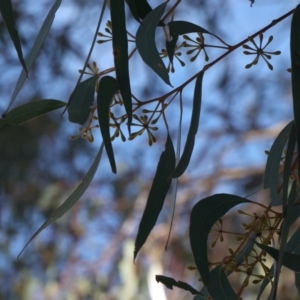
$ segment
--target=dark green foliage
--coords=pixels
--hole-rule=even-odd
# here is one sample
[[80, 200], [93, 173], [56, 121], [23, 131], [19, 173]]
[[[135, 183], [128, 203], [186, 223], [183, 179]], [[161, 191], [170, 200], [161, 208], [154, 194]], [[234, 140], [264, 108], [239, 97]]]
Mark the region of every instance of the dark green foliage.
[[248, 200], [234, 195], [224, 194], [217, 194], [210, 197], [200, 200], [193, 208], [191, 213], [190, 226], [190, 233], [189, 231], [191, 247], [196, 265], [201, 276], [203, 282], [207, 287], [211, 282], [209, 271], [207, 253], [207, 239], [210, 231], [213, 225], [229, 210], [235, 206], [242, 203], [252, 203]]
[[175, 155], [173, 143], [168, 133], [165, 149], [162, 153], [158, 163], [157, 168], [150, 192], [147, 201], [146, 205], [139, 227], [136, 239], [135, 241], [134, 258], [135, 259], [139, 251], [143, 245], [146, 241], [152, 229], [155, 225], [160, 212], [163, 206], [164, 201], [172, 181], [171, 174], [175, 167]]
[[47, 99], [43, 100], [38, 100], [27, 103], [19, 106], [13, 109], [0, 119], [0, 127], [5, 124], [19, 125], [34, 118], [60, 108], [66, 106], [66, 103], [58, 100]]
[[83, 125], [87, 120], [91, 112], [90, 108], [94, 101], [95, 90], [95, 86], [97, 79], [96, 75], [80, 83], [75, 89], [71, 95], [68, 103], [68, 113], [69, 121]]
[[116, 75], [127, 115], [128, 123], [127, 122], [129, 132], [130, 134], [130, 127], [132, 120], [132, 108], [131, 91], [129, 74], [128, 65], [128, 46], [126, 26], [125, 15], [124, 0], [111, 0], [111, 10], [112, 32], [113, 51], [115, 68], [116, 70]]
[[8, 31], [13, 42], [19, 58], [20, 62], [22, 65], [26, 73], [28, 73], [28, 72], [23, 56], [21, 44], [18, 32], [16, 28], [11, 0], [1, 0], [0, 3], [0, 10]]
[[100, 129], [107, 154], [110, 162], [111, 168], [113, 173], [117, 173], [116, 167], [113, 150], [111, 141], [109, 124], [110, 116], [110, 105], [112, 101], [113, 96], [118, 92], [119, 88], [118, 83], [116, 79], [110, 76], [106, 76], [100, 79], [98, 90], [97, 103], [98, 114]]
[[184, 172], [189, 164], [190, 160], [193, 150], [195, 142], [195, 137], [197, 133], [198, 129], [200, 115], [202, 96], [202, 82], [204, 73], [202, 70], [198, 75], [195, 85], [194, 94], [193, 104], [193, 108], [189, 131], [188, 133], [186, 142], [184, 150], [179, 162], [172, 176], [174, 178], [181, 176]]
[[167, 2], [163, 3], [150, 12], [143, 21], [138, 30], [136, 34], [136, 46], [141, 56], [144, 61], [157, 75], [163, 79], [165, 83], [171, 85], [170, 82], [168, 72], [158, 52], [155, 42], [155, 31], [160, 20], [164, 12]]
[[168, 23], [170, 34], [175, 35], [181, 35], [189, 33], [198, 32], [210, 34], [210, 32], [203, 28], [195, 24], [185, 21], [172, 21]]

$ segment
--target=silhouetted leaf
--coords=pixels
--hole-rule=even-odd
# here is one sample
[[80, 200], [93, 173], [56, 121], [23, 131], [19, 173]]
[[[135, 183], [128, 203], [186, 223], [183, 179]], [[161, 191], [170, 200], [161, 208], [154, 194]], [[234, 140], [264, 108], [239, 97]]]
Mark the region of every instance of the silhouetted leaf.
[[292, 126], [292, 122], [291, 122], [283, 129], [275, 140], [270, 150], [268, 157], [264, 175], [264, 188], [270, 188], [270, 199], [271, 197], [270, 205], [275, 206], [282, 205], [282, 199], [278, 193], [277, 188], [278, 190], [278, 178], [279, 168], [284, 147], [287, 140], [289, 136]]
[[23, 56], [22, 49], [19, 37], [18, 31], [17, 31], [14, 17], [12, 5], [11, 0], [1, 0], [0, 3], [0, 9], [3, 19], [5, 23], [10, 36], [12, 40], [18, 55], [20, 62], [21, 63], [23, 67], [25, 72], [28, 73], [26, 65]]
[[177, 281], [172, 278], [160, 275], [156, 275], [156, 280], [157, 282], [161, 282], [163, 284], [169, 289], [173, 290], [173, 286], [177, 287], [184, 290], [188, 291], [192, 294], [194, 295], [198, 294], [202, 294], [187, 283], [181, 281]]
[[183, 153], [177, 166], [172, 176], [174, 178], [178, 177], [182, 175], [186, 169], [190, 161], [191, 156], [193, 151], [195, 140], [195, 136], [198, 130], [199, 121], [202, 97], [202, 83], [204, 71], [201, 71], [198, 76], [195, 84], [193, 104], [193, 108], [190, 126], [185, 146]]
[[[236, 263], [238, 264], [242, 264], [244, 260], [244, 258], [248, 256], [251, 252], [253, 248], [254, 244], [254, 240], [256, 236], [256, 234], [252, 232], [247, 242], [241, 250], [237, 255], [235, 259]], [[209, 290], [213, 293], [211, 290], [212, 289], [214, 288], [216, 284], [219, 285], [225, 285], [230, 284], [223, 281], [219, 282], [221, 277], [220, 276], [220, 266], [219, 266], [210, 271], [211, 285], [210, 283], [211, 289]], [[204, 286], [200, 291], [203, 295], [207, 297], [209, 294], [208, 290], [206, 286]], [[226, 272], [226, 276], [228, 277], [233, 271], [232, 272], [231, 270]], [[217, 299], [224, 299], [221, 297]]]
[[[300, 228], [298, 228], [287, 243], [286, 246], [285, 251], [288, 252], [295, 252], [295, 254], [300, 254], [296, 252], [300, 251]], [[267, 278], [265, 278], [262, 282], [258, 293], [257, 300], [259, 300], [266, 287], [270, 282], [271, 281]], [[274, 264], [270, 267], [271, 273], [275, 274], [275, 266]]]
[[171, 85], [169, 79], [168, 72], [162, 60], [156, 47], [155, 40], [155, 31], [160, 19], [164, 12], [167, 2], [163, 3], [150, 12], [144, 19], [141, 25], [140, 25], [136, 34], [136, 46], [142, 58], [147, 65], [152, 68], [154, 72], [162, 78], [167, 84]]
[[[140, 22], [140, 20], [143, 20], [147, 15], [149, 13], [153, 10], [152, 9], [148, 2], [145, 0], [126, 0], [127, 3], [130, 9], [132, 14], [137, 21]], [[163, 25], [164, 24], [161, 22], [159, 22], [163, 24], [160, 25]]]
[[168, 23], [168, 24], [171, 36], [172, 35], [181, 35], [189, 33], [197, 32], [206, 33], [210, 34], [210, 32], [203, 28], [195, 24], [189, 22], [183, 21], [172, 21]]
[[43, 230], [56, 220], [60, 218], [61, 217], [72, 208], [81, 197], [84, 193], [90, 184], [97, 170], [101, 157], [103, 149], [103, 142], [97, 154], [95, 159], [86, 175], [82, 181], [74, 191], [59, 207], [53, 214], [50, 218], [48, 218], [44, 224], [37, 230], [24, 247], [18, 256], [19, 257], [31, 241]]
[[90, 107], [94, 101], [95, 90], [95, 86], [97, 79], [96, 75], [78, 84], [72, 93], [69, 99], [68, 104], [68, 117], [70, 122], [78, 123], [82, 125], [86, 122], [91, 112]]
[[172, 181], [171, 174], [175, 167], [175, 154], [173, 144], [169, 134], [168, 135], [165, 147], [165, 151], [163, 151], [161, 155], [158, 163], [156, 172], [149, 195], [147, 201], [146, 205], [139, 227], [135, 243], [134, 255], [134, 259], [136, 258], [137, 254], [143, 245], [146, 241], [152, 229], [155, 225], [160, 212], [163, 206], [164, 201]]
[[113, 50], [115, 67], [116, 71], [116, 76], [118, 81], [120, 92], [122, 96], [123, 101], [127, 115], [128, 123], [128, 129], [130, 134], [130, 127], [132, 120], [132, 104], [131, 93], [130, 80], [128, 70], [128, 46], [126, 26], [125, 15], [124, 0], [116, 0], [112, 2], [111, 9], [112, 33]]
[[205, 198], [199, 201], [193, 208], [191, 213], [190, 226], [190, 231], [189, 233], [191, 246], [196, 265], [198, 269], [201, 276], [203, 282], [206, 286], [210, 284], [211, 280], [209, 270], [207, 254], [207, 239], [210, 231], [215, 222], [221, 218], [226, 212], [235, 206], [242, 203], [252, 203], [252, 201], [234, 195], [226, 194], [217, 194], [212, 196]]
[[170, 61], [173, 66], [173, 61], [174, 53], [176, 46], [177, 41], [178, 39], [178, 35], [173, 34], [172, 36], [171, 34], [171, 38], [172, 38], [170, 41], [166, 40], [166, 50]]
[[[294, 119], [296, 128], [297, 136], [297, 145], [300, 150], [300, 88], [299, 84], [300, 80], [300, 37], [299, 33], [300, 23], [300, 5], [298, 5], [295, 10], [293, 16], [291, 26], [291, 38], [290, 42], [291, 60], [291, 68], [292, 72], [291, 73], [292, 85], [293, 103]], [[300, 160], [298, 160], [298, 176], [300, 173]]]
[[[27, 68], [28, 72], [29, 71], [42, 45], [50, 29], [54, 19], [55, 15], [56, 12], [61, 3], [61, 0], [56, 0], [46, 17], [41, 28], [33, 45], [30, 51], [28, 56], [26, 57], [25, 61]], [[21, 88], [23, 85], [26, 78], [26, 72], [22, 69], [17, 82], [9, 103], [7, 110], [7, 112], [14, 101]]]
[[283, 181], [283, 190], [282, 194], [283, 204], [283, 212], [284, 210], [285, 212], [287, 203], [289, 186], [290, 184], [290, 179], [291, 167], [294, 155], [294, 153], [296, 142], [296, 130], [295, 125], [293, 122], [289, 137], [287, 149], [285, 156], [284, 164]]
[[[298, 182], [294, 181], [290, 190], [290, 192], [289, 197], [283, 212], [284, 216], [284, 219], [282, 225], [280, 229], [280, 244], [278, 257], [276, 267], [275, 275], [273, 281], [272, 290], [270, 296], [272, 298], [276, 298], [276, 296], [277, 290], [282, 263], [283, 265], [284, 252], [286, 248], [286, 245], [289, 233], [290, 224], [289, 219], [291, 215], [293, 208], [294, 203], [297, 196], [297, 183]], [[292, 145], [289, 139], [289, 144], [288, 149], [289, 150], [289, 146], [293, 146], [293, 151], [295, 145]], [[295, 134], [294, 127], [293, 125], [291, 132], [291, 133]]]
[[[294, 253], [284, 252], [283, 259], [282, 263], [283, 263], [284, 266], [296, 272], [300, 272], [300, 255], [292, 254]], [[255, 240], [255, 244], [261, 249], [266, 252], [277, 261], [278, 261], [279, 254], [279, 250], [276, 249], [263, 244], [257, 243]]]
[[211, 284], [207, 286], [208, 291], [213, 300], [237, 300], [239, 299], [230, 284], [227, 277], [224, 272], [221, 266], [217, 266], [211, 273]]
[[38, 100], [27, 103], [19, 106], [13, 109], [6, 114], [5, 117], [0, 119], [0, 127], [5, 124], [19, 125], [23, 123], [36, 117], [40, 116], [49, 112], [60, 108], [67, 105], [66, 103], [58, 100], [46, 99], [44, 100]]
[[116, 79], [110, 76], [106, 76], [101, 78], [98, 88], [97, 103], [98, 115], [100, 128], [103, 140], [110, 163], [113, 174], [117, 172], [116, 167], [113, 150], [111, 141], [109, 124], [110, 116], [109, 117], [110, 109], [110, 105], [112, 101], [113, 96], [116, 94], [119, 89], [118, 83]]

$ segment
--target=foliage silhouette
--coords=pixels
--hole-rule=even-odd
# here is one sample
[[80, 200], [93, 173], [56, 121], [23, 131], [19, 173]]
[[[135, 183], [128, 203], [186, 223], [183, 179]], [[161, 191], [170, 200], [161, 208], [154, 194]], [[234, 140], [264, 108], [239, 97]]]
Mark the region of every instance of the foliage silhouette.
[[[299, 253], [289, 253], [289, 244], [298, 233], [298, 229], [288, 240], [291, 226], [299, 215], [299, 196], [300, 161], [295, 148], [300, 148], [299, 94], [300, 38], [298, 34], [300, 26], [300, 6], [274, 20], [268, 25], [234, 45], [230, 45], [216, 34], [186, 20], [176, 20], [176, 10], [180, 1], [173, 4], [165, 2], [152, 9], [148, 2], [126, 1], [134, 19], [138, 22], [138, 30], [134, 36], [126, 25], [124, 0], [110, 1], [111, 21], [107, 23], [106, 31], [111, 37], [99, 32], [100, 37], [108, 37], [108, 40], [100, 40], [99, 45], [112, 41], [114, 67], [100, 72], [94, 62], [93, 67], [85, 62], [78, 83], [70, 96], [68, 105], [62, 101], [45, 99], [21, 105], [16, 108], [9, 110], [25, 80], [24, 73], [29, 70], [50, 28], [56, 11], [60, 5], [60, 1], [56, 1], [48, 15], [49, 19], [42, 27], [27, 60], [23, 61], [20, 38], [14, 28], [10, 1], [3, 2], [0, 8], [21, 63], [24, 69], [21, 74], [8, 106], [7, 111], [0, 120], [0, 125], [9, 124], [17, 125], [66, 105], [70, 121], [83, 125], [78, 136], [72, 136], [73, 140], [80, 135], [93, 143], [93, 129], [100, 127], [103, 141], [113, 173], [117, 172], [117, 165], [112, 146], [112, 141], [119, 136], [125, 142], [122, 126], [127, 125], [130, 142], [146, 132], [148, 136], [148, 145], [152, 145], [157, 141], [154, 132], [159, 128], [152, 125], [162, 122], [168, 135], [165, 150], [161, 154], [135, 241], [134, 259], [145, 244], [158, 219], [173, 178], [177, 178], [183, 175], [189, 165], [193, 152], [200, 118], [201, 104], [206, 95], [202, 95], [204, 73], [237, 49], [245, 48], [244, 55], [255, 55], [254, 60], [245, 66], [246, 70], [256, 66], [261, 57], [271, 71], [273, 67], [269, 61], [273, 55], [280, 55], [279, 51], [265, 51], [273, 39], [272, 34], [263, 47], [263, 34], [293, 14], [291, 29], [291, 64], [294, 119], [281, 131], [270, 150], [265, 170], [264, 187], [271, 190], [270, 201], [267, 206], [236, 195], [228, 194], [216, 194], [202, 199], [192, 208], [190, 222], [190, 239], [192, 254], [204, 285], [205, 295], [187, 283], [160, 275], [155, 278], [169, 288], [175, 286], [199, 295], [194, 298], [203, 297], [217, 299], [240, 299], [244, 291], [248, 286], [251, 276], [256, 278], [252, 284], [261, 284], [260, 296], [268, 282], [273, 282], [270, 299], [276, 299], [278, 281], [282, 264], [299, 273]], [[225, 232], [238, 237], [239, 244], [234, 250], [228, 249], [230, 255], [217, 262], [210, 262], [207, 255], [207, 242], [210, 232], [217, 232], [217, 239], [212, 243], [212, 247], [223, 239], [222, 218], [232, 208], [241, 203], [262, 206], [263, 212], [260, 216], [247, 214], [240, 209], [237, 214], [253, 217], [252, 221], [242, 224], [245, 232]], [[136, 52], [143, 60], [172, 90], [156, 98], [143, 101], [138, 99], [131, 90], [131, 82], [134, 77], [129, 71], [129, 62]], [[172, 120], [167, 117], [167, 111], [178, 98], [182, 107], [182, 94], [185, 88], [195, 80], [195, 86], [191, 121], [182, 155], [175, 153], [170, 129]], [[179, 59], [178, 49], [190, 48], [185, 54], [189, 55], [197, 51], [190, 61], [195, 62], [202, 49], [207, 60], [206, 48], [219, 48], [223, 53], [211, 62], [198, 69], [197, 73], [190, 77], [177, 87], [172, 87], [169, 78], [169, 71], [174, 69], [165, 66], [162, 58], [167, 58], [172, 66], [174, 58]], [[82, 183], [75, 191], [36, 232], [26, 245], [52, 222], [66, 213], [80, 198], [91, 182], [99, 164], [102, 152], [102, 144], [95, 160]], [[233, 273], [242, 273], [246, 276], [238, 289], [231, 284], [229, 276]], [[167, 55], [158, 51], [156, 39], [158, 28], [164, 36]], [[271, 269], [265, 263], [266, 252], [278, 262]], [[205, 43], [204, 34], [210, 34], [218, 44], [210, 45]], [[92, 77], [81, 82], [82, 75], [87, 74], [86, 67], [93, 72]], [[102, 20], [106, 2], [104, 1], [97, 28], [97, 32]], [[198, 38], [192, 39], [187, 33], [198, 33]], [[120, 115], [114, 114], [124, 106], [126, 111]], [[280, 236], [278, 250], [275, 241], [276, 233]], [[259, 266], [263, 271], [263, 275], [254, 273]], [[135, 126], [142, 127], [137, 132], [130, 132]], [[296, 275], [296, 288], [300, 290], [299, 279]], [[273, 206], [283, 206], [283, 211], [279, 212]], [[294, 252], [300, 243], [291, 247]], [[115, 78], [106, 74], [115, 72]], [[134, 45], [130, 54], [128, 48]], [[96, 42], [94, 38], [91, 50]], [[259, 37], [259, 44], [254, 40]], [[249, 41], [253, 46], [246, 45]], [[111, 135], [113, 128], [116, 132]]]

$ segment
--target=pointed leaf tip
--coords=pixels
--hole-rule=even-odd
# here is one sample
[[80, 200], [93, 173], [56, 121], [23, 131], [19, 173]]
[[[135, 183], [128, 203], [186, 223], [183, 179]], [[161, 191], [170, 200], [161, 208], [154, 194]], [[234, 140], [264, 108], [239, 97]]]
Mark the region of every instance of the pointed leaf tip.
[[150, 12], [144, 19], [141, 25], [140, 25], [136, 34], [136, 46], [142, 58], [147, 65], [160, 77], [164, 80], [164, 82], [171, 86], [168, 72], [162, 60], [156, 47], [155, 40], [155, 31], [160, 20], [164, 12], [167, 2], [160, 5]]
[[206, 286], [210, 284], [211, 280], [209, 271], [209, 267], [207, 255], [207, 239], [210, 231], [215, 222], [221, 218], [225, 213], [235, 206], [242, 203], [252, 203], [252, 201], [246, 199], [238, 196], [227, 194], [218, 194], [205, 198], [201, 200], [193, 207], [190, 220], [190, 231], [189, 233], [191, 246], [196, 265], [198, 269], [201, 276], [203, 282]]
[[159, 160], [155, 176], [153, 180], [152, 186], [148, 197], [146, 205], [139, 227], [136, 239], [135, 241], [134, 258], [135, 259], [139, 251], [146, 241], [151, 231], [155, 225], [158, 217], [163, 206], [164, 201], [172, 181], [170, 176], [175, 167], [175, 153], [172, 141], [168, 133], [165, 149], [162, 153]]
[[117, 93], [119, 89], [119, 85], [117, 80], [110, 76], [103, 76], [100, 81], [98, 86], [97, 103], [97, 108], [99, 121], [100, 129], [105, 147], [109, 160], [113, 174], [117, 172], [116, 167], [112, 145], [110, 134], [110, 128], [109, 124], [110, 118], [109, 111], [110, 113], [110, 106], [113, 96]]
[[90, 107], [94, 101], [95, 90], [95, 86], [97, 79], [96, 75], [92, 77], [87, 79], [78, 84], [72, 93], [68, 102], [68, 117], [70, 122], [77, 123], [83, 125], [87, 120], [91, 112]]
[[196, 80], [194, 92], [193, 107], [192, 115], [190, 125], [186, 142], [184, 150], [179, 162], [172, 176], [174, 178], [180, 177], [184, 172], [188, 166], [190, 161], [194, 146], [195, 142], [195, 137], [197, 133], [198, 129], [200, 114], [202, 98], [202, 84], [204, 72], [202, 70], [198, 76]]
[[36, 236], [53, 222], [61, 217], [72, 208], [81, 197], [84, 193], [90, 184], [96, 172], [101, 159], [102, 154], [103, 150], [103, 142], [102, 144], [95, 158], [95, 159], [86, 175], [82, 181], [74, 191], [58, 208], [54, 213], [54, 214], [47, 219], [44, 223], [33, 235], [26, 244], [19, 254], [17, 258], [18, 259], [25, 249], [29, 244]]

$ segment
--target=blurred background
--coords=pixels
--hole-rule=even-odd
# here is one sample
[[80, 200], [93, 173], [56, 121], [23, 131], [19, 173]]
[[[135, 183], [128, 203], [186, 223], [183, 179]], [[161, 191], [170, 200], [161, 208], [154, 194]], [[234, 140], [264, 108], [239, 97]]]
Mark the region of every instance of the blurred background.
[[[70, 136], [78, 134], [79, 125], [68, 122], [67, 114], [57, 111], [18, 126], [6, 125], [0, 131], [0, 299], [34, 299], [123, 299], [176, 300], [194, 298], [189, 293], [176, 288], [171, 292], [155, 281], [155, 275], [163, 275], [187, 282], [196, 288], [201, 288], [197, 272], [186, 268], [194, 263], [188, 240], [189, 216], [193, 205], [202, 198], [217, 193], [234, 193], [242, 197], [255, 192], [249, 199], [268, 204], [268, 191], [261, 190], [266, 154], [280, 130], [293, 118], [289, 66], [289, 30], [291, 16], [264, 33], [263, 46], [272, 34], [274, 38], [265, 51], [281, 51], [281, 55], [272, 57], [273, 72], [261, 58], [256, 66], [246, 69], [245, 65], [251, 63], [255, 56], [244, 55], [241, 47], [207, 71], [204, 76], [202, 110], [195, 148], [189, 168], [179, 180], [176, 208], [173, 227], [167, 251], [165, 247], [170, 226], [172, 204], [168, 195], [156, 226], [133, 264], [134, 241], [160, 154], [164, 148], [166, 133], [163, 123], [158, 123], [159, 130], [154, 132], [157, 142], [149, 148], [146, 134], [126, 142], [116, 139], [113, 144], [117, 161], [118, 175], [112, 175], [105, 153], [90, 187], [71, 211], [40, 234], [26, 249], [18, 261], [18, 255], [28, 240], [41, 225], [72, 192], [87, 172], [101, 144], [100, 130], [94, 129], [94, 144], [82, 138], [71, 140]], [[37, 99], [58, 99], [66, 102], [75, 86], [90, 46], [102, 6], [102, 1], [65, 0], [58, 10], [52, 27], [22, 89], [12, 107]], [[299, 1], [257, 1], [250, 8], [250, 1], [188, 0], [181, 3], [175, 13], [175, 19], [193, 22], [218, 35], [229, 44], [234, 45], [294, 8]], [[12, 0], [15, 16], [25, 56], [29, 52], [38, 31], [53, 1]], [[21, 68], [11, 41], [1, 18], [0, 23], [0, 89], [1, 93], [0, 114], [5, 112]], [[171, 90], [142, 61], [136, 52], [130, 62], [132, 93], [142, 101], [154, 98]], [[170, 74], [172, 85], [176, 87], [199, 71], [206, 64], [203, 50], [192, 64], [186, 52], [190, 48], [181, 48], [179, 58], [186, 63], [184, 67], [174, 58], [175, 73]], [[95, 45], [90, 63], [95, 61], [100, 71], [113, 66], [111, 42]], [[183, 148], [190, 120], [194, 81], [183, 90], [183, 108], [182, 143]], [[167, 120], [176, 146], [180, 108], [176, 97], [167, 110]], [[241, 217], [233, 211], [224, 217], [223, 226], [229, 230], [241, 231]], [[225, 237], [223, 243], [218, 242], [209, 254], [212, 261], [217, 261], [231, 244], [233, 239]], [[292, 278], [283, 282], [279, 291], [283, 299], [296, 299]], [[223, 53], [222, 49], [206, 47], [209, 63]], [[127, 23], [130, 32], [135, 35], [138, 25], [127, 9]], [[205, 44], [222, 45], [216, 38], [205, 35]], [[107, 8], [100, 30], [103, 34], [110, 12]], [[162, 33], [158, 32], [158, 48], [165, 48]], [[254, 287], [243, 295], [244, 299], [253, 299]], [[148, 0], [153, 8], [162, 2]], [[258, 211], [257, 207], [245, 207], [250, 212]], [[237, 286], [240, 278], [235, 278]], [[190, 34], [194, 40], [197, 35]]]

